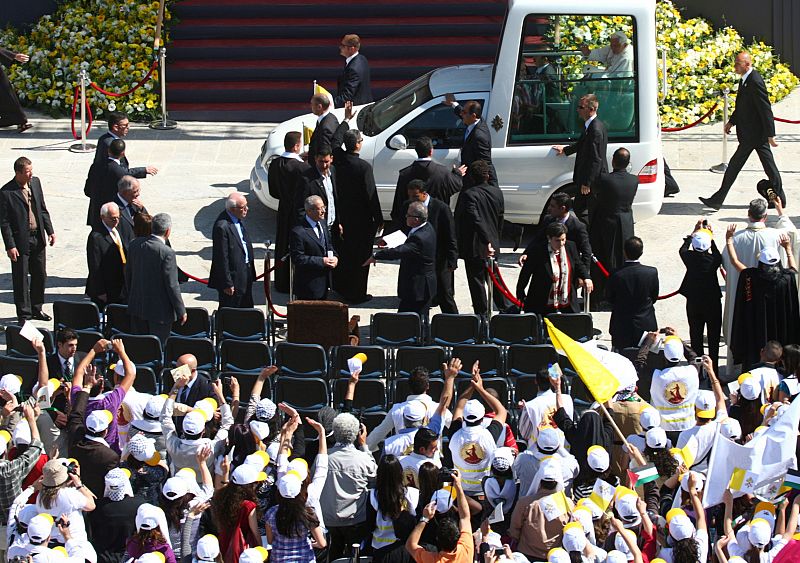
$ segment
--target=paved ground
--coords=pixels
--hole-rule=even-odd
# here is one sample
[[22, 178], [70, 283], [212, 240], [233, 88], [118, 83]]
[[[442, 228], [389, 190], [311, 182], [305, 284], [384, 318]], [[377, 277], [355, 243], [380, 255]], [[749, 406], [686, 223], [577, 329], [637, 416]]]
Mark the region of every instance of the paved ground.
[[[142, 124], [131, 127], [127, 155], [132, 165], [156, 165], [160, 174], [144, 181], [142, 199], [151, 212], [171, 212], [174, 225], [172, 240], [181, 268], [198, 277], [208, 276], [211, 253], [211, 226], [223, 206], [223, 196], [234, 190], [249, 192], [249, 175], [270, 125], [183, 122], [176, 131], [153, 131]], [[93, 155], [69, 152], [69, 121], [33, 116], [35, 128], [21, 136], [14, 130], [0, 130], [0, 166], [10, 180], [13, 161], [24, 154], [33, 160], [34, 174], [41, 178], [57, 234], [56, 246], [48, 251], [47, 301], [81, 298], [86, 278], [85, 243], [89, 228], [84, 225], [87, 201], [83, 193], [84, 180]], [[678, 288], [684, 272], [676, 250], [703, 210], [696, 196], [710, 194], [717, 188], [722, 177], [707, 170], [721, 161], [721, 123], [664, 135], [664, 151], [682, 191], [677, 197], [666, 199], [659, 216], [636, 225], [636, 231], [645, 241], [644, 263], [658, 266], [663, 294]], [[794, 213], [800, 169], [800, 126], [778, 123], [779, 146], [775, 152], [789, 201], [788, 211]], [[747, 202], [755, 196], [755, 183], [764, 176], [757, 159], [753, 156], [733, 189], [724, 208], [708, 217], [714, 224], [743, 220]], [[396, 264], [381, 264], [372, 270], [370, 281], [371, 302], [353, 310], [367, 324], [370, 314], [380, 310], [392, 310], [396, 305]], [[256, 244], [257, 258], [264, 257], [263, 241], [274, 238], [275, 215], [251, 195], [248, 228]], [[683, 335], [688, 334], [684, 299], [679, 296], [657, 303], [658, 324], [676, 326]], [[0, 324], [15, 322], [9, 261], [0, 263]], [[195, 281], [183, 285], [185, 303], [215, 309], [216, 294]], [[517, 277], [516, 256], [506, 242], [501, 260], [506, 281], [513, 288]], [[800, 93], [796, 92], [774, 108], [779, 117], [800, 118]], [[456, 273], [456, 293], [460, 310], [468, 313], [471, 309], [462, 267]], [[609, 313], [596, 314], [596, 327], [607, 330]], [[257, 303], [264, 305], [264, 294], [260, 286], [256, 292]], [[724, 228], [716, 228], [718, 245], [723, 242]], [[284, 304], [286, 296], [278, 294], [275, 302]], [[89, 137], [96, 140], [101, 131], [94, 130]], [[735, 139], [731, 138], [729, 154], [735, 150]]]

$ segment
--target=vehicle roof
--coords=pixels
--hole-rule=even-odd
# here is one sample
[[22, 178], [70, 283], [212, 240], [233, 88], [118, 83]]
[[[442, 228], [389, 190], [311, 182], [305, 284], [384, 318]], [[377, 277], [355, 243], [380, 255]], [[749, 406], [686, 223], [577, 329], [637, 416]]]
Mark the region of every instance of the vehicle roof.
[[594, 0], [571, 0], [568, 4], [561, 0], [509, 0], [509, 9], [530, 10], [544, 14], [548, 13], [559, 14], [598, 14], [631, 13], [645, 9], [653, 9], [656, 0], [604, 0], [601, 4]]
[[476, 92], [491, 91], [492, 65], [488, 64], [479, 65], [478, 64], [446, 67], [433, 71], [429, 81], [429, 87], [434, 98], [448, 93], [467, 92]]

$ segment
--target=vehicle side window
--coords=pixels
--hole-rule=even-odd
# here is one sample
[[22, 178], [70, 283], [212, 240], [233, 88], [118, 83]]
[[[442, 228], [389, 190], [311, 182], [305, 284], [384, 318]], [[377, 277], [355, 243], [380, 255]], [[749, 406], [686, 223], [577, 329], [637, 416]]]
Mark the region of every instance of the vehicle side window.
[[[400, 129], [396, 134], [402, 134], [406, 139], [409, 147], [413, 147], [417, 139], [424, 136], [431, 137], [434, 149], [460, 148], [463, 144], [465, 127], [462, 121], [455, 113], [451, 106], [442, 104], [436, 104], [425, 111]], [[482, 106], [485, 100], [479, 100]], [[467, 100], [458, 100], [462, 103]]]
[[582, 96], [593, 93], [599, 101], [598, 116], [606, 125], [610, 141], [634, 141], [638, 138], [637, 115], [637, 62], [635, 56], [635, 22], [631, 16], [599, 15], [586, 16], [528, 15], [524, 25], [512, 102], [508, 144], [517, 145], [538, 144], [575, 141], [580, 135], [584, 125], [576, 111]]

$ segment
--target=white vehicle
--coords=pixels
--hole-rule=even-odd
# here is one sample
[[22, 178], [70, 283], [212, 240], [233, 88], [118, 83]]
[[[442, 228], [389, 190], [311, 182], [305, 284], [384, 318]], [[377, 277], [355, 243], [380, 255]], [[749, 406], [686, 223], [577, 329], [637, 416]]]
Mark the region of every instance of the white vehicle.
[[[658, 99], [655, 0], [511, 0], [495, 65], [467, 65], [437, 69], [404, 86], [383, 100], [359, 107], [353, 126], [361, 130], [364, 139], [360, 156], [372, 164], [384, 216], [389, 218], [399, 170], [415, 161], [414, 141], [423, 135], [433, 139], [435, 161], [446, 164], [458, 164], [465, 125], [443, 101], [445, 93], [454, 93], [458, 101], [479, 100], [492, 137], [492, 158], [505, 199], [505, 219], [520, 224], [537, 223], [551, 195], [557, 191], [576, 192], [572, 180], [574, 157], [558, 157], [551, 146], [575, 142], [584, 128], [575, 109], [582, 94], [594, 93], [600, 101], [598, 116], [606, 124], [609, 136], [608, 161], [617, 148], [625, 146], [631, 153], [630, 171], [639, 176], [639, 187], [634, 203], [635, 219], [640, 221], [658, 214], [663, 200], [664, 182]], [[611, 33], [622, 29], [628, 37], [633, 60], [629, 72], [605, 72], [602, 66], [589, 69], [581, 51], [561, 40], [566, 30], [593, 45], [609, 44]], [[303, 125], [314, 127], [317, 117], [309, 113], [279, 124], [269, 135], [251, 173], [251, 187], [261, 201], [274, 210], [278, 202], [268, 195], [267, 172], [270, 161], [282, 153], [284, 135], [290, 131], [303, 131]], [[592, 36], [595, 29], [603, 29], [602, 36]], [[343, 109], [333, 110], [341, 121]]]

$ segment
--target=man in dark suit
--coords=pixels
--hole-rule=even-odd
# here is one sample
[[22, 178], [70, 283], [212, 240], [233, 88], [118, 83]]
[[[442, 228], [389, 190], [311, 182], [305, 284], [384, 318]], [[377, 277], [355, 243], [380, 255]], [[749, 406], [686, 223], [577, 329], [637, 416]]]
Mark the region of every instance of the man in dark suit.
[[[26, 114], [22, 108], [17, 95], [13, 88], [4, 71], [0, 67], [0, 127], [4, 127], [16, 125], [19, 134], [31, 128], [33, 125], [28, 123]], [[26, 53], [16, 53], [0, 47], [0, 62], [7, 66], [16, 62], [27, 63], [30, 58]]]
[[[428, 214], [427, 222], [433, 227], [436, 234], [437, 247], [436, 254], [436, 281], [437, 291], [431, 306], [438, 305], [443, 313], [458, 314], [458, 309], [454, 297], [454, 272], [457, 268], [458, 252], [456, 241], [454, 218], [449, 206], [443, 202], [433, 198], [427, 191], [427, 185], [421, 180], [417, 179], [409, 182], [407, 191], [408, 199], [403, 205], [402, 216], [407, 218], [409, 206], [416, 201], [421, 203], [426, 207]], [[407, 233], [411, 229], [407, 226], [402, 230]]]
[[420, 137], [415, 144], [417, 159], [410, 165], [400, 170], [391, 212], [392, 220], [398, 228], [403, 228], [406, 224], [402, 209], [408, 198], [408, 185], [413, 180], [421, 180], [426, 183], [426, 193], [448, 205], [452, 196], [461, 190], [462, 184], [462, 178], [458, 169], [440, 164], [432, 159], [433, 149], [432, 140], [428, 137]]
[[[594, 190], [597, 202], [590, 228], [591, 246], [598, 259], [608, 271], [612, 272], [621, 267], [624, 262], [623, 242], [634, 236], [634, 223], [632, 211], [632, 205], [638, 186], [638, 176], [626, 172], [630, 161], [630, 152], [624, 148], [618, 148], [612, 158], [613, 173], [601, 174]], [[605, 277], [599, 271], [595, 278], [595, 287], [603, 296]]]
[[643, 244], [640, 238], [635, 236], [625, 240], [624, 249], [626, 261], [622, 267], [612, 274], [608, 281], [606, 289], [606, 297], [612, 308], [609, 331], [612, 336], [612, 344], [615, 349], [622, 350], [627, 347], [637, 346], [643, 332], [657, 331], [657, 326], [654, 305], [658, 297], [659, 285], [657, 268], [643, 265], [638, 261], [643, 252]]
[[333, 274], [333, 287], [345, 300], [352, 304], [364, 303], [373, 297], [367, 293], [369, 268], [363, 266], [364, 261], [371, 255], [376, 232], [383, 224], [383, 217], [371, 165], [359, 157], [363, 139], [361, 132], [356, 129], [351, 129], [344, 133], [345, 151], [338, 150], [335, 162], [335, 184], [337, 188], [337, 220], [344, 231], [337, 249], [339, 263]]
[[752, 61], [749, 53], [741, 52], [736, 56], [734, 68], [736, 73], [742, 76], [736, 96], [735, 109], [725, 126], [725, 133], [729, 134], [732, 127], [735, 126], [739, 144], [726, 169], [720, 189], [708, 198], [699, 197], [706, 207], [720, 209], [732, 185], [752, 152], [756, 151], [775, 195], [781, 198], [782, 204], [786, 206], [786, 198], [783, 190], [781, 177], [773, 157], [770, 146], [776, 147], [774, 119], [767, 90], [763, 78], [752, 66]]
[[313, 162], [320, 151], [324, 146], [332, 149], [334, 135], [339, 125], [338, 119], [330, 112], [331, 108], [331, 103], [330, 99], [327, 95], [319, 94], [312, 96], [310, 104], [312, 113], [317, 116], [317, 122], [309, 142], [309, 147], [307, 156], [308, 162]]
[[109, 303], [125, 303], [124, 294], [125, 282], [124, 271], [127, 258], [126, 244], [117, 228], [120, 221], [120, 211], [116, 203], [109, 202], [100, 207], [101, 224], [100, 228], [95, 228], [89, 235], [87, 241], [87, 254], [88, 276], [86, 282], [86, 293], [98, 306], [101, 310]]
[[579, 219], [588, 224], [590, 220], [593, 204], [591, 200], [595, 197], [592, 193], [592, 189], [598, 181], [600, 174], [609, 172], [606, 159], [608, 139], [606, 127], [597, 117], [599, 105], [597, 98], [594, 94], [587, 94], [581, 98], [577, 107], [577, 113], [584, 122], [584, 129], [577, 142], [569, 146], [557, 145], [552, 148], [560, 155], [568, 155], [576, 154], [576, 158], [573, 175], [573, 183], [577, 191], [575, 196], [574, 209]]
[[212, 264], [207, 287], [218, 290], [220, 307], [253, 308], [252, 286], [255, 278], [254, 253], [252, 243], [243, 223], [248, 211], [248, 205], [245, 195], [235, 191], [226, 198], [225, 209], [217, 218], [212, 231], [213, 248], [212, 253]]
[[592, 261], [592, 249], [589, 234], [585, 224], [580, 221], [572, 211], [572, 199], [566, 192], [557, 192], [551, 196], [547, 209], [547, 213], [538, 225], [533, 238], [519, 259], [519, 266], [523, 265], [534, 248], [541, 247], [547, 240], [545, 232], [549, 225], [557, 222], [565, 225], [567, 229], [567, 240], [575, 243], [584, 267], [588, 272]]
[[76, 332], [69, 328], [61, 328], [56, 335], [56, 351], [47, 357], [47, 364], [50, 377], [71, 381], [77, 367], [86, 354], [77, 350], [78, 342], [78, 336]]
[[422, 202], [416, 201], [409, 205], [407, 213], [407, 225], [410, 229], [407, 239], [404, 243], [394, 248], [381, 249], [363, 264], [367, 267], [378, 260], [400, 260], [397, 290], [400, 301], [398, 312], [415, 312], [423, 319], [427, 318], [431, 300], [436, 293], [436, 276], [435, 272], [436, 250], [436, 233], [428, 221], [428, 210]]
[[331, 273], [338, 263], [325, 218], [326, 207], [322, 198], [317, 195], [310, 195], [304, 203], [305, 214], [302, 222], [293, 228], [290, 234], [290, 249], [292, 265], [294, 269], [293, 284], [293, 292], [296, 298], [302, 300], [325, 300], [331, 287]]
[[0, 226], [7, 254], [11, 261], [14, 300], [17, 315], [20, 325], [30, 318], [48, 321], [52, 318], [42, 311], [46, 278], [46, 245], [55, 245], [55, 236], [49, 213], [46, 206], [40, 180], [32, 175], [32, 163], [27, 157], [19, 157], [14, 164], [15, 177], [0, 189]]
[[125, 176], [132, 176], [138, 179], [146, 177], [147, 173], [145, 167], [135, 168], [129, 168], [124, 160], [126, 143], [121, 139], [114, 139], [108, 147], [108, 157], [105, 163], [95, 165], [96, 171], [91, 188], [87, 219], [87, 224], [95, 228], [101, 228], [100, 209], [103, 204], [113, 201], [118, 192], [119, 181]]
[[289, 293], [289, 261], [281, 262], [282, 258], [287, 255], [289, 246], [289, 234], [292, 228], [297, 222], [297, 210], [295, 198], [295, 191], [302, 173], [311, 168], [300, 156], [302, 148], [302, 133], [297, 131], [287, 132], [284, 139], [285, 152], [271, 162], [268, 171], [269, 194], [278, 201], [275, 249], [275, 260], [274, 289], [282, 293]]
[[138, 238], [130, 244], [125, 272], [128, 291], [128, 312], [131, 319], [132, 329], [138, 334], [153, 334], [159, 338], [163, 344], [169, 336], [173, 322], [179, 320], [183, 325], [188, 319], [178, 283], [178, 273], [174, 250], [165, 244], [171, 232], [171, 218], [166, 212], [153, 217], [151, 236]]
[[363, 105], [373, 101], [371, 89], [369, 64], [366, 57], [359, 53], [360, 45], [359, 35], [349, 34], [344, 36], [339, 46], [340, 54], [346, 61], [345, 67], [337, 80], [337, 93], [334, 99], [334, 107], [343, 107], [346, 102], [351, 102], [355, 105]]
[[[473, 163], [469, 168], [470, 181], [465, 183], [458, 199], [454, 214], [459, 257], [464, 260], [467, 279], [474, 312], [482, 315], [488, 313], [487, 287], [487, 277], [485, 267], [487, 258], [499, 256], [500, 249], [500, 236], [503, 223], [504, 209], [504, 199], [502, 193], [498, 187], [489, 183], [490, 166], [485, 162], [480, 160]], [[508, 308], [505, 299], [496, 290], [493, 294], [494, 303], [502, 310]]]
[[463, 186], [466, 187], [472, 180], [471, 175], [467, 173], [472, 163], [480, 160], [485, 162], [489, 168], [489, 185], [499, 186], [497, 175], [491, 159], [492, 142], [490, 133], [487, 125], [481, 117], [482, 113], [482, 105], [477, 101], [473, 100], [466, 102], [463, 107], [457, 103], [453, 94], [445, 94], [445, 103], [452, 106], [456, 115], [460, 117], [466, 127], [463, 144], [460, 153], [460, 168], [458, 169], [463, 176]]
[[208, 398], [213, 398], [215, 395], [210, 381], [207, 376], [197, 371], [197, 360], [195, 356], [191, 354], [185, 354], [178, 357], [176, 361], [176, 368], [186, 364], [191, 371], [191, 375], [185, 386], [181, 387], [176, 398], [176, 402], [192, 407], [199, 401]]
[[315, 195], [321, 198], [326, 209], [325, 217], [327, 226], [332, 232], [335, 247], [338, 243], [338, 237], [342, 232], [338, 220], [338, 192], [332, 152], [330, 146], [323, 146], [314, 160], [314, 165], [300, 175], [295, 193], [295, 206], [299, 224], [303, 224], [306, 213], [305, 205], [308, 197]]
[[135, 238], [134, 223], [136, 215], [149, 212], [147, 210], [139, 199], [141, 191], [139, 180], [131, 176], [124, 176], [118, 183], [117, 197], [113, 200], [119, 206], [120, 214], [120, 221], [117, 227], [123, 240], [126, 245]]

